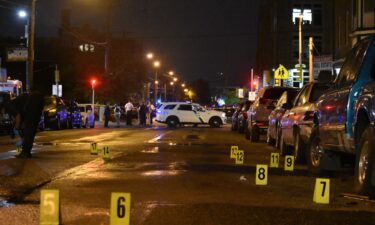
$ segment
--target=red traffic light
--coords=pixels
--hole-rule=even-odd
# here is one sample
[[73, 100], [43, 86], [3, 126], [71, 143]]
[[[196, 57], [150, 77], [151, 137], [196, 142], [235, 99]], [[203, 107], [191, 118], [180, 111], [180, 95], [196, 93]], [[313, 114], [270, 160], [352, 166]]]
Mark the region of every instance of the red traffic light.
[[253, 84], [254, 86], [258, 84], [257, 83], [256, 81], [253, 81]]
[[96, 80], [94, 78], [91, 82], [93, 85], [96, 84]]

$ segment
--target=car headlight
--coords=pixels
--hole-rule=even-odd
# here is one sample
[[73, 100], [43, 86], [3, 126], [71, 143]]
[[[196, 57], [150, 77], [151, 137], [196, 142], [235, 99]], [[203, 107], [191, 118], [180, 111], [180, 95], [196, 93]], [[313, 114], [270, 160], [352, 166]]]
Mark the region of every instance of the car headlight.
[[226, 113], [222, 113], [222, 117], [226, 117]]
[[48, 116], [54, 116], [56, 113], [56, 109], [52, 109], [48, 111]]

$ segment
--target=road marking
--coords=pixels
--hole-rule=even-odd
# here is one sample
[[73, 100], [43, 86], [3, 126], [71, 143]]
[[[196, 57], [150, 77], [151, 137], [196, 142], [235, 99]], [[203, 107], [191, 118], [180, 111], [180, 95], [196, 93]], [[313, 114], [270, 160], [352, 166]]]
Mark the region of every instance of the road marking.
[[156, 143], [166, 135], [172, 132], [173, 131], [168, 131], [164, 133], [160, 135], [159, 135], [156, 137], [145, 142], [150, 143]]

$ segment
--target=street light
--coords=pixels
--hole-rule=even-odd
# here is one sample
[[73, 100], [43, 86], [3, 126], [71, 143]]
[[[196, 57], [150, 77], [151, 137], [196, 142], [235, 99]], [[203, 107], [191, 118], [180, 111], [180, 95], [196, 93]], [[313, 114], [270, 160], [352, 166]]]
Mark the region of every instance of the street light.
[[169, 71], [169, 73], [168, 74], [172, 76], [174, 75], [174, 72], [173, 71]]
[[21, 18], [26, 18], [28, 15], [26, 11], [25, 10], [21, 10], [18, 12], [18, 16]]
[[186, 86], [184, 82], [183, 84], [182, 82], [181, 87], [185, 87]]
[[91, 82], [92, 86], [92, 109], [94, 113], [95, 96], [95, 87], [96, 81], [94, 78]]
[[158, 69], [160, 66], [160, 62], [158, 61], [154, 61], [154, 64], [153, 64], [155, 68], [155, 76], [154, 91], [154, 99], [155, 105], [157, 101], [158, 89]]
[[176, 78], [175, 76], [173, 79], [174, 82], [177, 82], [178, 80], [177, 76]]
[[146, 55], [147, 59], [152, 59], [153, 57], [153, 53], [149, 53]]

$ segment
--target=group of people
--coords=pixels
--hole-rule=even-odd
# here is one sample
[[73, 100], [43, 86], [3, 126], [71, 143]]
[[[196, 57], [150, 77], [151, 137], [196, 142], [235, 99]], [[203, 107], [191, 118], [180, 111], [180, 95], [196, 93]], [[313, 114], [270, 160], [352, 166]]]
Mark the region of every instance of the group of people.
[[[156, 108], [151, 102], [145, 103], [143, 101], [137, 109], [130, 100], [125, 104], [124, 108], [126, 119], [126, 125], [128, 126], [132, 126], [133, 111], [134, 112], [136, 108], [138, 112], [139, 124], [139, 125], [143, 126], [147, 125], [147, 117], [149, 120], [149, 124], [152, 125], [155, 114]], [[117, 127], [121, 127], [120, 126], [122, 111], [120, 105], [116, 104], [113, 109], [114, 113], [114, 115]], [[111, 115], [111, 109], [109, 105], [109, 103], [107, 103], [104, 112], [104, 116], [105, 118], [104, 123], [104, 127], [109, 127], [109, 123]]]

